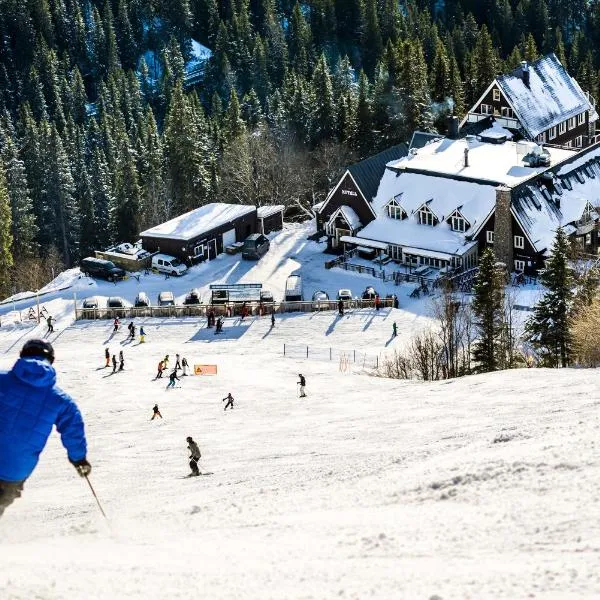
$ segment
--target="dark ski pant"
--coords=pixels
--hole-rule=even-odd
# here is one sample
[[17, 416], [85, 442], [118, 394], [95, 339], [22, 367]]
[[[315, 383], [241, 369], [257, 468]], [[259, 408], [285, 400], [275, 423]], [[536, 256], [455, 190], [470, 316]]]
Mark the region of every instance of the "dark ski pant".
[[200, 459], [195, 458], [191, 458], [189, 465], [192, 471], [193, 476], [194, 475], [199, 475], [200, 473], [198, 466], [198, 460]]
[[16, 482], [12, 482], [0, 481], [0, 517], [2, 517], [5, 509], [16, 499], [20, 497], [23, 489], [24, 481]]
[[228, 407], [232, 407], [230, 408], [233, 409], [233, 399], [230, 400], [229, 399], [224, 408], [225, 411]]
[[153, 420], [157, 417], [163, 418], [160, 412], [155, 412], [152, 417], [151, 420]]

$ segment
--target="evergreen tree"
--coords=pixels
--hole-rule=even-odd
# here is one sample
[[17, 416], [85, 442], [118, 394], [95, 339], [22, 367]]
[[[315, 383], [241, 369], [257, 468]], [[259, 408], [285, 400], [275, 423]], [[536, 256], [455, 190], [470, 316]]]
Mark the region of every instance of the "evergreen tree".
[[312, 84], [315, 96], [318, 100], [314, 106], [315, 110], [311, 120], [311, 128], [313, 143], [317, 145], [324, 140], [333, 138], [336, 131], [336, 113], [333, 94], [333, 87], [330, 73], [325, 56], [322, 54], [316, 66], [313, 76]]
[[122, 151], [121, 169], [117, 175], [115, 191], [115, 210], [113, 214], [114, 223], [113, 227], [116, 239], [122, 241], [135, 242], [139, 234], [139, 211], [141, 200], [141, 192], [134, 158], [128, 144], [125, 144]]
[[569, 318], [573, 295], [572, 288], [572, 273], [568, 263], [569, 241], [563, 229], [559, 227], [551, 252], [551, 257], [547, 260], [545, 269], [541, 272], [540, 281], [547, 290], [543, 297], [538, 303], [532, 316], [526, 323], [525, 334], [529, 342], [537, 351], [541, 357], [543, 365], [553, 367], [568, 366], [571, 356], [571, 339]]
[[0, 297], [6, 297], [10, 292], [10, 273], [14, 263], [12, 251], [13, 238], [12, 233], [12, 219], [10, 201], [3, 167], [0, 164]]
[[363, 39], [363, 47], [364, 67], [367, 73], [373, 73], [375, 66], [380, 58], [383, 50], [383, 44], [378, 16], [377, 0], [366, 0], [365, 17], [365, 27]]
[[474, 296], [472, 307], [475, 318], [475, 325], [477, 333], [477, 339], [474, 345], [473, 357], [477, 364], [477, 372], [488, 372], [496, 370], [503, 364], [501, 338], [503, 323], [503, 290], [502, 271], [497, 268], [493, 251], [489, 248], [483, 252], [480, 262], [479, 269], [473, 288]]
[[232, 89], [227, 110], [224, 119], [224, 124], [225, 134], [228, 140], [230, 141], [234, 140], [240, 136], [245, 132], [245, 124], [241, 117], [241, 110], [239, 100], [236, 91]]

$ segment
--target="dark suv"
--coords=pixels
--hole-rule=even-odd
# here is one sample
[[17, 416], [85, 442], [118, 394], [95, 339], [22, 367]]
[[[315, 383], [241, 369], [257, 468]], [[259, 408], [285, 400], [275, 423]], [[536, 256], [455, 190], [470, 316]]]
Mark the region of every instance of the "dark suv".
[[262, 234], [257, 233], [255, 234], [251, 234], [244, 242], [242, 249], [242, 259], [259, 259], [270, 249], [270, 242], [268, 238]]
[[106, 279], [111, 282], [120, 279], [124, 279], [126, 276], [126, 272], [110, 261], [91, 257], [83, 258], [80, 264], [80, 270], [86, 275]]
[[201, 295], [198, 289], [192, 289], [186, 296], [184, 300], [184, 305], [193, 305], [200, 304], [201, 300]]

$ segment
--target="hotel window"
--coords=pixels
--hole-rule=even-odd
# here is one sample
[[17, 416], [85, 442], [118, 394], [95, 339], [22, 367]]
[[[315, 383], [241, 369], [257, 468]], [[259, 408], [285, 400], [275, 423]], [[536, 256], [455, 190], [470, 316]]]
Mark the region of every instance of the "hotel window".
[[402, 261], [402, 247], [400, 246], [394, 245], [390, 245], [388, 249], [388, 252], [393, 261]]
[[393, 200], [387, 205], [388, 212], [388, 216], [393, 219], [400, 220], [406, 217], [406, 214], [402, 208]]
[[585, 244], [587, 245], [591, 244], [591, 233], [587, 233], [585, 237]]
[[493, 114], [493, 108], [491, 105], [485, 104], [481, 104], [480, 109], [481, 114], [484, 114], [489, 115]]
[[548, 132], [548, 138], [551, 140], [555, 138], [556, 138], [557, 133], [557, 129], [556, 126], [553, 126]]
[[494, 89], [493, 92], [493, 100], [497, 102], [498, 100], [499, 102], [501, 98], [499, 89]]
[[524, 249], [524, 237], [515, 235], [514, 238], [514, 247], [518, 249]]
[[582, 125], [585, 124], [586, 116], [586, 112], [585, 112], [578, 114], [578, 125]]
[[514, 263], [515, 267], [515, 271], [518, 271], [523, 272], [525, 268], [525, 261], [521, 260], [515, 260]]
[[561, 135], [565, 133], [567, 129], [567, 125], [566, 120], [565, 122], [561, 122], [558, 127], [559, 129], [559, 135]]
[[486, 240], [488, 244], [493, 244], [494, 242], [494, 231], [492, 230], [487, 230], [486, 233]]
[[422, 207], [418, 212], [418, 220], [419, 224], [424, 225], [428, 225], [433, 226], [437, 224], [437, 220], [433, 213], [426, 207]]
[[453, 231], [455, 231], [464, 232], [467, 228], [465, 219], [459, 216], [452, 216], [451, 221], [451, 227]]
[[577, 136], [575, 139], [575, 145], [577, 148], [581, 148], [583, 145], [583, 136]]
[[501, 113], [502, 117], [509, 118], [513, 118], [514, 116], [514, 114], [511, 108], [509, 107], [501, 107]]
[[576, 127], [576, 117], [571, 117], [573, 118], [568, 119], [568, 129], [572, 129]]
[[544, 132], [540, 134], [536, 138], [539, 143], [545, 143], [546, 141], [546, 133]]

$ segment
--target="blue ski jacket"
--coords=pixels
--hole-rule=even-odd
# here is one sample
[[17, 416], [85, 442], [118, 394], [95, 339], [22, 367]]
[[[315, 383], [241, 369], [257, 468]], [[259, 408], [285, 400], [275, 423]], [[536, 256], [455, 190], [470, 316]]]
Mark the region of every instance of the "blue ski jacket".
[[71, 461], [85, 459], [87, 447], [82, 417], [74, 401], [64, 392], [56, 386], [56, 372], [50, 363], [45, 360], [34, 358], [20, 358], [9, 372], [0, 371], [0, 480], [12, 482], [26, 480], [33, 471], [54, 425], [60, 434], [62, 442]]

